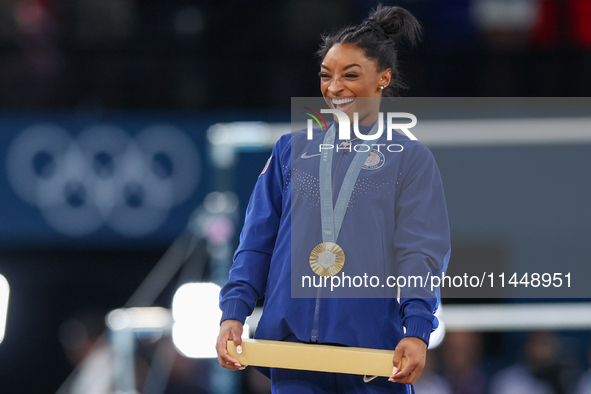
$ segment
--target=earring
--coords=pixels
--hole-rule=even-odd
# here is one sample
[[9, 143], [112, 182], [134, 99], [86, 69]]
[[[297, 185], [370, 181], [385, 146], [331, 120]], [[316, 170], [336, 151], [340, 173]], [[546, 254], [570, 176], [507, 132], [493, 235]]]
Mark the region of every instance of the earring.
[[382, 91], [385, 87], [386, 86], [380, 86], [380, 88]]

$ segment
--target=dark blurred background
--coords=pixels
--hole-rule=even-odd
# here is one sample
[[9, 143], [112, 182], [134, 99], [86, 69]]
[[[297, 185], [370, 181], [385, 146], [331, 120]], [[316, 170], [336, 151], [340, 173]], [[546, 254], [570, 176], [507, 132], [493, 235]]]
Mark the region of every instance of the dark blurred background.
[[[60, 337], [60, 326], [78, 316], [100, 316], [123, 305], [171, 244], [184, 231], [194, 210], [210, 191], [228, 188], [213, 170], [205, 133], [214, 123], [236, 121], [289, 122], [290, 97], [318, 96], [318, 61], [314, 56], [321, 34], [364, 19], [378, 1], [304, 0], [215, 1], [161, 0], [0, 0], [0, 158], [3, 170], [9, 165], [9, 150], [18, 136], [40, 125], [44, 133], [53, 127], [62, 130], [51, 135], [75, 138], [97, 125], [108, 125], [110, 132], [136, 138], [152, 126], [166, 125], [191, 139], [191, 156], [201, 167], [186, 175], [195, 186], [183, 199], [165, 204], [163, 216], [146, 232], [104, 220], [85, 230], [51, 221], [51, 214], [26, 200], [4, 173], [0, 179], [0, 273], [9, 280], [11, 291], [6, 338], [0, 346], [0, 393], [54, 393], [73, 368]], [[403, 95], [416, 97], [461, 96], [589, 96], [591, 92], [591, 0], [400, 0], [381, 3], [408, 8], [424, 26], [424, 41], [415, 49], [403, 47], [400, 54], [401, 69], [409, 88]], [[483, 354], [493, 361], [478, 378], [485, 382], [493, 372], [521, 357], [509, 351], [529, 342], [525, 336], [492, 335], [472, 339], [479, 351], [456, 364], [480, 362]], [[239, 229], [247, 199], [269, 152], [246, 152], [229, 181], [238, 196], [240, 209], [235, 223]], [[468, 260], [484, 252], [496, 262], [512, 251], [499, 246], [504, 234], [489, 238], [483, 237], [473, 242], [460, 239], [459, 255]], [[452, 181], [454, 164], [463, 169], [456, 152], [444, 149], [436, 152], [443, 175]], [[577, 333], [565, 342], [578, 349], [578, 369], [585, 369], [588, 337]], [[69, 185], [66, 199], [72, 207], [85, 203], [84, 182]], [[35, 174], [41, 178], [54, 167], [51, 157], [34, 156]], [[132, 205], [148, 194], [139, 187], [127, 189], [127, 203]], [[460, 209], [461, 178], [456, 188], [450, 187], [449, 205]], [[169, 308], [173, 289], [168, 288], [153, 303]], [[588, 144], [576, 151], [578, 163], [589, 163]], [[158, 167], [169, 176], [175, 160], [163, 157]], [[208, 389], [196, 386], [169, 392], [199, 392]], [[468, 217], [456, 221], [469, 235]], [[482, 152], [470, 151], [465, 160], [477, 158]], [[548, 152], [530, 153], [541, 162]], [[576, 230], [583, 239], [588, 228], [581, 225]], [[197, 364], [184, 368], [203, 371]], [[110, 169], [108, 160], [98, 164]], [[588, 178], [582, 186], [587, 194]]]
[[[313, 55], [319, 43], [320, 34], [362, 20], [377, 1], [287, 1], [89, 0], [3, 0], [0, 4], [0, 105], [9, 108], [93, 109], [110, 110], [133, 109], [199, 110], [234, 107], [245, 108], [281, 109], [289, 105], [289, 97], [317, 96], [317, 62]], [[587, 96], [590, 92], [591, 5], [585, 0], [402, 0], [388, 3], [407, 7], [424, 25], [424, 41], [417, 49], [401, 55], [402, 65], [411, 89], [406, 94], [412, 96]]]

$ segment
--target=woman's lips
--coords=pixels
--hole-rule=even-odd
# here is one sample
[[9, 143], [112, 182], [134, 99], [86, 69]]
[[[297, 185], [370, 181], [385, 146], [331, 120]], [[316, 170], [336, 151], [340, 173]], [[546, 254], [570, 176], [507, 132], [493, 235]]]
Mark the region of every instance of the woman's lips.
[[336, 109], [344, 112], [345, 111], [349, 109], [354, 103], [356, 98], [352, 97], [332, 97], [330, 99], [334, 109]]

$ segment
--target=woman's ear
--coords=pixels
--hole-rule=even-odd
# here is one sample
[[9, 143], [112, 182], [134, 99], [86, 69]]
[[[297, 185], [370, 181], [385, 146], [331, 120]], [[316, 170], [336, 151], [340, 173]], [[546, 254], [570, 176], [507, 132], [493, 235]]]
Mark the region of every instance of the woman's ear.
[[384, 88], [390, 85], [392, 73], [392, 70], [389, 68], [380, 73], [380, 78], [379, 82], [380, 86], [384, 86]]

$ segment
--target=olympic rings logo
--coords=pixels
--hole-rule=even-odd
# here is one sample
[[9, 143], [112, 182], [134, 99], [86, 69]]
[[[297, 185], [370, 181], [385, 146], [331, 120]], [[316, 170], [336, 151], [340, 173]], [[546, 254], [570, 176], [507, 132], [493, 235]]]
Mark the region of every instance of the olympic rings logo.
[[146, 128], [132, 138], [119, 127], [111, 125], [98, 125], [87, 128], [74, 138], [62, 127], [51, 124], [37, 124], [28, 128], [15, 137], [8, 149], [6, 166], [8, 179], [17, 195], [28, 203], [39, 208], [47, 223], [59, 232], [73, 236], [89, 235], [105, 225], [122, 235], [133, 237], [144, 236], [153, 232], [165, 222], [171, 209], [189, 198], [195, 190], [200, 176], [200, 164], [199, 153], [194, 143], [187, 134], [171, 125], [157, 125]]

